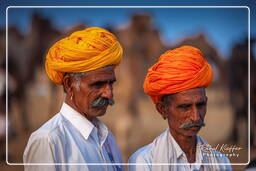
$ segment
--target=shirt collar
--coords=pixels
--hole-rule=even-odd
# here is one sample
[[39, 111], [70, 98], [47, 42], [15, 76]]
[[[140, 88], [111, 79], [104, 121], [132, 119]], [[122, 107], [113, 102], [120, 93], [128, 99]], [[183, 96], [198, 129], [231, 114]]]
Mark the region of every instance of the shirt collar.
[[98, 119], [96, 118], [92, 121], [95, 126], [95, 130], [97, 130], [96, 132], [100, 142], [101, 147], [102, 146], [106, 139], [108, 134], [108, 129], [105, 124], [104, 124]]
[[[81, 133], [86, 140], [87, 140], [91, 133], [92, 133], [93, 129], [99, 130], [99, 133], [100, 141], [105, 141], [108, 134], [108, 130], [106, 126], [99, 120], [96, 117], [92, 124], [89, 120], [66, 103], [63, 103], [60, 112], [66, 119], [70, 121], [73, 126]], [[96, 128], [94, 125], [94, 124], [98, 126]]]
[[177, 157], [178, 158], [183, 154], [185, 154], [180, 147], [176, 141], [171, 134], [169, 130], [169, 139], [171, 143], [172, 144], [173, 144]]
[[[169, 130], [169, 138], [174, 147], [174, 149], [177, 155], [177, 159], [183, 155], [185, 157], [186, 157], [185, 153], [183, 151], [180, 147], [179, 145], [173, 137], [170, 132]], [[202, 156], [200, 147], [201, 143], [200, 138], [197, 136], [196, 154], [196, 159], [195, 163], [201, 164], [202, 162]]]
[[197, 140], [196, 155], [196, 162], [199, 163], [203, 163], [203, 156], [202, 152], [201, 147], [203, 143], [200, 137], [198, 136], [197, 135]]

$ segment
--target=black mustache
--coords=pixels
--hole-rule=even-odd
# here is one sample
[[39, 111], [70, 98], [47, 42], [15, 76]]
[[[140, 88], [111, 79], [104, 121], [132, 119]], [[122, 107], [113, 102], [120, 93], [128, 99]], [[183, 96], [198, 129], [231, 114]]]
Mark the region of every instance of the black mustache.
[[185, 129], [188, 128], [196, 126], [201, 127], [205, 126], [205, 123], [201, 120], [194, 122], [190, 122], [182, 124], [179, 128]]
[[101, 107], [109, 105], [113, 105], [115, 103], [113, 99], [103, 98], [104, 97], [100, 97], [98, 98], [91, 103], [91, 106], [95, 108], [97, 107]]

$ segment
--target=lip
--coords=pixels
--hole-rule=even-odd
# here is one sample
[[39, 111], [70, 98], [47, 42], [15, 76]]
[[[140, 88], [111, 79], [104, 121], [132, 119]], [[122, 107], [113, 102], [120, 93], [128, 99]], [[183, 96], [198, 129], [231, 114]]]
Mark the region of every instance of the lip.
[[193, 130], [198, 130], [202, 127], [197, 126], [193, 126], [186, 129]]
[[93, 108], [99, 109], [108, 107], [108, 104], [106, 105], [94, 107]]
[[108, 106], [109, 105], [105, 105], [97, 108], [100, 110], [106, 110]]

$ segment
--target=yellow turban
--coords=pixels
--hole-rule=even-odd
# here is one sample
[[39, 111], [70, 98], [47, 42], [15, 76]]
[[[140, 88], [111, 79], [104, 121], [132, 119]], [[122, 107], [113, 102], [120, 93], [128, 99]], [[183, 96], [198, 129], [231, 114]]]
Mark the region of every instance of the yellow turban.
[[204, 58], [202, 52], [198, 49], [191, 46], [182, 46], [182, 47], [170, 50], [161, 55], [159, 61], [151, 67], [148, 71], [146, 78], [144, 82], [144, 89], [145, 93], [149, 95], [152, 99], [155, 104], [161, 99], [163, 95], [176, 93], [190, 89], [198, 87], [207, 87], [211, 84], [213, 76], [213, 69], [209, 64]]
[[52, 81], [57, 84], [62, 84], [63, 75], [67, 72], [84, 72], [94, 70], [105, 66], [112, 65], [119, 65], [123, 51], [121, 46], [116, 37], [111, 33], [104, 29], [96, 27], [92, 27], [81, 31], [77, 31], [73, 33], [69, 36], [55, 43], [50, 49], [46, 57], [45, 67], [47, 74]]

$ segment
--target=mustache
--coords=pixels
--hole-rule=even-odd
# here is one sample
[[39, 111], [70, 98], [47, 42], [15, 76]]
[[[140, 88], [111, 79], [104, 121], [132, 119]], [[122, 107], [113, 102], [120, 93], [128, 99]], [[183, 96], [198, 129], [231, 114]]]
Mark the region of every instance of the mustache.
[[100, 97], [96, 99], [91, 103], [91, 105], [93, 108], [106, 106], [109, 105], [113, 105], [115, 103], [113, 99], [103, 98], [104, 97]]
[[185, 129], [188, 128], [196, 126], [200, 127], [204, 127], [205, 125], [205, 123], [201, 120], [194, 122], [189, 122], [182, 124], [179, 128]]

